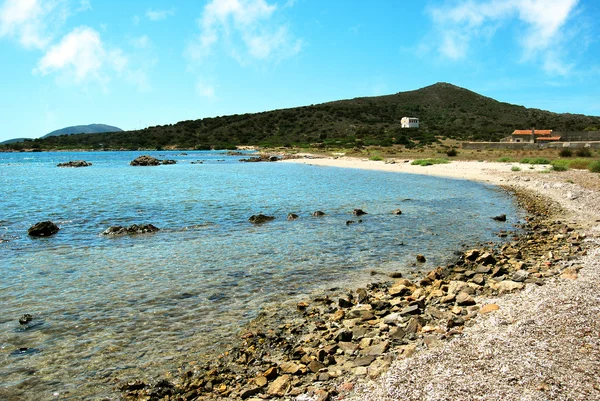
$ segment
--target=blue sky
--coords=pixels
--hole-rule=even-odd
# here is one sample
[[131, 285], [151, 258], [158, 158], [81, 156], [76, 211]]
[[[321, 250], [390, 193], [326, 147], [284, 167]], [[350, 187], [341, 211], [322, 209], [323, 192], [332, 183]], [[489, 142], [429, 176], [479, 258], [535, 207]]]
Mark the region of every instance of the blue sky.
[[0, 0], [0, 141], [16, 137], [37, 137], [66, 126], [100, 122], [131, 130], [203, 117], [270, 110], [363, 96], [373, 96], [417, 89], [437, 82], [449, 82], [502, 101], [554, 111], [600, 115], [600, 2], [596, 0], [373, 0], [179, 0]]

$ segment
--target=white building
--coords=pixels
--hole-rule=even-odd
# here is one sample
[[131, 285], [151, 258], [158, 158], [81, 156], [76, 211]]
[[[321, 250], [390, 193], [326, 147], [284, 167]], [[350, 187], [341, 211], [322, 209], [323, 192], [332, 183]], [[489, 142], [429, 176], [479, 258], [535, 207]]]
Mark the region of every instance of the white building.
[[401, 120], [401, 128], [419, 128], [419, 119], [414, 117], [403, 117]]

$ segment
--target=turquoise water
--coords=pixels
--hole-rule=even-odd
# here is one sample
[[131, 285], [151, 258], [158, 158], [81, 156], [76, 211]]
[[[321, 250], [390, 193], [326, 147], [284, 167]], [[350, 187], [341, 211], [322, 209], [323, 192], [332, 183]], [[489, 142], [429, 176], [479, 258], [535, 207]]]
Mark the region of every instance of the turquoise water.
[[[316, 290], [365, 282], [371, 272], [410, 271], [417, 252], [427, 256], [426, 269], [446, 262], [454, 250], [477, 242], [498, 241], [497, 233], [511, 224], [494, 222], [491, 217], [505, 212], [514, 223], [520, 214], [511, 198], [495, 188], [471, 182], [401, 174], [276, 163], [238, 163], [238, 159], [221, 152], [94, 152], [86, 153], [0, 153], [0, 305], [0, 399], [80, 399], [89, 396], [115, 397], [114, 379], [157, 376], [224, 349], [240, 327], [262, 310], [292, 299], [303, 299]], [[108, 238], [100, 235], [108, 226], [151, 223], [162, 229], [154, 234]], [[62, 227], [57, 236], [33, 240], [26, 233], [31, 224], [50, 219]], [[179, 164], [153, 167], [132, 167], [127, 164], [141, 153], [176, 160]], [[274, 215], [276, 220], [260, 226], [250, 225], [247, 217], [259, 213]], [[85, 168], [56, 168], [56, 163], [82, 159], [94, 164]], [[368, 211], [361, 224], [345, 225], [355, 207]], [[34, 314], [36, 326], [24, 331], [17, 320], [25, 313]], [[316, 209], [328, 213], [323, 219], [309, 216]], [[286, 221], [289, 211], [301, 215], [298, 221]], [[390, 214], [397, 207], [403, 210], [401, 217]], [[29, 352], [14, 352], [26, 346]]]

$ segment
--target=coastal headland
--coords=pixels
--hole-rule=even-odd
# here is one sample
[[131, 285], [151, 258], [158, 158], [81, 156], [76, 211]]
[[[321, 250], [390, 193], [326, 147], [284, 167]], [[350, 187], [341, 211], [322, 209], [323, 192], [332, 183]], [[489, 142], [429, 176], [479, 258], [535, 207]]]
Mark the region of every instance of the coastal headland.
[[600, 389], [596, 380], [600, 372], [599, 322], [600, 304], [598, 230], [600, 196], [598, 175], [586, 171], [548, 172], [535, 168], [524, 171], [511, 171], [511, 163], [459, 162], [422, 167], [402, 161], [388, 163], [350, 158], [311, 158], [286, 161], [330, 167], [371, 169], [481, 181], [501, 186], [514, 195], [527, 214], [517, 233], [499, 248], [479, 244], [455, 257], [453, 262], [435, 269], [420, 277], [382, 277], [374, 270], [373, 281], [362, 288], [337, 288], [293, 305], [285, 305], [275, 311], [267, 311], [240, 332], [237, 345], [205, 365], [190, 365], [169, 377], [122, 382], [119, 387], [125, 400], [284, 399], [316, 400], [359, 399], [386, 400], [555, 399], [584, 400], [600, 398]]

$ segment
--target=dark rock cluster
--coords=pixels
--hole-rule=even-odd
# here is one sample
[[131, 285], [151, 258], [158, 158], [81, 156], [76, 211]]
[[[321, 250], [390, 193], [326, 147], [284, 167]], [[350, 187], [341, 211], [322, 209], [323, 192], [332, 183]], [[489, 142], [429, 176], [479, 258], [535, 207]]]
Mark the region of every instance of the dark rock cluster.
[[176, 164], [176, 160], [161, 160], [147, 155], [143, 155], [138, 157], [132, 161], [130, 163], [131, 166], [157, 166], [162, 164], [165, 165], [172, 164]]
[[91, 166], [93, 164], [92, 163], [81, 160], [77, 160], [79, 161], [71, 161], [57, 164], [57, 167], [72, 167], [74, 168]]
[[101, 235], [113, 236], [126, 235], [140, 234], [151, 233], [159, 231], [160, 229], [151, 224], [142, 224], [140, 225], [134, 224], [128, 227], [118, 226], [112, 226], [106, 229]]

